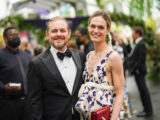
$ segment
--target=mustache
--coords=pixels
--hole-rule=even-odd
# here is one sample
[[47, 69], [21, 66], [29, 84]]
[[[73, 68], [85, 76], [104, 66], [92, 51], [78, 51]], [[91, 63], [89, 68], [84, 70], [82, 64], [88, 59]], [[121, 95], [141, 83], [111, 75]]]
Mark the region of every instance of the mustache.
[[58, 36], [53, 38], [55, 39], [53, 40], [57, 40], [60, 39], [64, 40], [66, 38], [63, 36]]

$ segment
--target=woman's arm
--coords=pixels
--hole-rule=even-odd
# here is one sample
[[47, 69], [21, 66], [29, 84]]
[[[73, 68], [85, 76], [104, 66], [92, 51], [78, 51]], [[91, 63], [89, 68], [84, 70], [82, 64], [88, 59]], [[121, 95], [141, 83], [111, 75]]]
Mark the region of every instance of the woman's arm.
[[122, 61], [120, 57], [117, 52], [114, 52], [114, 54], [113, 52], [109, 58], [109, 65], [111, 69], [112, 77], [113, 84], [115, 89], [116, 95], [116, 96], [113, 106], [113, 110], [111, 118], [111, 120], [117, 120], [119, 116], [120, 112], [121, 111], [124, 98], [124, 79], [123, 66]]

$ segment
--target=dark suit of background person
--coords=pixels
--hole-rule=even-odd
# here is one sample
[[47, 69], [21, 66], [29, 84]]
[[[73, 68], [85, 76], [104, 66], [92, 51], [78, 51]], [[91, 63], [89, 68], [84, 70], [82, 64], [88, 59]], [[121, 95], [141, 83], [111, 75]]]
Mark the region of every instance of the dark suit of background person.
[[141, 112], [138, 114], [136, 115], [139, 117], [143, 117], [152, 116], [153, 112], [152, 110], [152, 106], [149, 92], [147, 88], [145, 77], [147, 72], [146, 64], [146, 60], [147, 50], [145, 43], [142, 37], [143, 33], [142, 30], [143, 29], [139, 27], [135, 27], [134, 29], [133, 27], [132, 34], [133, 39], [135, 42], [135, 46], [133, 51], [131, 51], [130, 56], [128, 60], [129, 64], [129, 69], [130, 73], [134, 75], [135, 77], [136, 82], [140, 93], [140, 97], [144, 108], [143, 112]]
[[94, 46], [92, 41], [90, 39], [89, 41], [88, 34], [88, 29], [84, 27], [85, 28], [80, 28], [76, 30], [76, 41], [77, 41], [81, 42], [84, 46], [84, 49], [85, 57], [89, 52], [94, 50]]
[[[66, 44], [69, 38], [70, 34], [70, 30], [67, 29], [66, 24], [66, 22], [68, 26], [68, 24], [63, 18], [59, 17], [54, 17], [56, 18], [53, 18], [49, 21], [47, 30], [46, 34], [51, 44], [51, 47], [41, 54], [36, 57], [31, 61], [30, 66], [28, 77], [29, 101], [30, 101], [32, 105], [33, 111], [32, 110], [34, 120], [78, 120], [81, 118], [80, 117], [74, 106], [78, 99], [78, 92], [83, 81], [82, 79], [83, 65], [84, 61], [83, 60], [83, 54], [77, 51], [67, 49]], [[65, 56], [63, 60], [59, 59], [57, 55], [58, 52], [64, 53], [64, 51], [71, 51], [70, 55], [73, 55], [69, 57]], [[66, 64], [67, 60], [69, 60], [73, 61], [74, 67], [75, 65], [76, 70], [72, 72], [68, 72], [70, 68], [71, 71], [73, 68], [69, 62]], [[63, 74], [67, 75], [67, 78], [72, 79], [73, 87], [68, 87], [69, 80], [67, 83], [66, 78]], [[64, 44], [64, 47], [57, 47], [59, 43], [56, 44], [56, 40]], [[64, 67], [63, 72], [60, 68], [64, 66], [63, 65], [68, 67]], [[64, 30], [66, 34], [64, 36]], [[68, 69], [68, 71], [67, 71], [64, 69]], [[73, 80], [73, 78], [74, 74], [75, 76]], [[65, 40], [62, 39], [65, 38]], [[74, 109], [73, 111], [71, 110]]]
[[[22, 80], [26, 80], [26, 76], [28, 69], [29, 62], [31, 59], [31, 57], [25, 52], [21, 51], [18, 47], [20, 43], [20, 39], [19, 39], [17, 30], [13, 27], [9, 27], [4, 30], [3, 36], [5, 40], [6, 46], [6, 47], [0, 50], [0, 120], [23, 120], [24, 114], [25, 116], [24, 110], [26, 101], [25, 99], [26, 87], [23, 87], [27, 84]], [[10, 82], [15, 83], [21, 83], [21, 87], [10, 87], [9, 84]], [[19, 61], [20, 60], [24, 71], [24, 75], [22, 72], [20, 66]]]

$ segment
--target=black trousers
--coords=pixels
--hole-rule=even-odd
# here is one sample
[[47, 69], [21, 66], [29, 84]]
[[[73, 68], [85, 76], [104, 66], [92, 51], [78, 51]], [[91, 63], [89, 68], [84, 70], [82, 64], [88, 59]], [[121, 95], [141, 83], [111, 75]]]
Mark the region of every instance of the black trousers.
[[24, 120], [29, 118], [25, 118], [29, 115], [27, 115], [28, 113], [26, 111], [26, 101], [25, 99], [17, 98], [12, 98], [0, 97], [0, 120]]
[[140, 95], [141, 101], [144, 108], [144, 110], [143, 111], [147, 113], [153, 113], [151, 100], [149, 91], [148, 90], [146, 83], [145, 76], [144, 74], [135, 74], [135, 76], [136, 84], [137, 84]]

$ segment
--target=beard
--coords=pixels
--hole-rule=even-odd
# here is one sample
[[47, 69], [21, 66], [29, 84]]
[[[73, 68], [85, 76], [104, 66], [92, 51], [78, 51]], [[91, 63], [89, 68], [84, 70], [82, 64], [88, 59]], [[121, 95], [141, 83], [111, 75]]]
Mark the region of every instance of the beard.
[[[50, 43], [54, 46], [53, 47], [59, 50], [65, 47], [67, 44], [69, 40], [66, 41], [66, 42], [59, 44], [54, 43], [56, 42], [52, 42]], [[65, 37], [63, 37], [57, 36], [59, 37], [55, 37], [54, 40], [55, 41], [61, 39], [61, 40], [65, 40]]]

